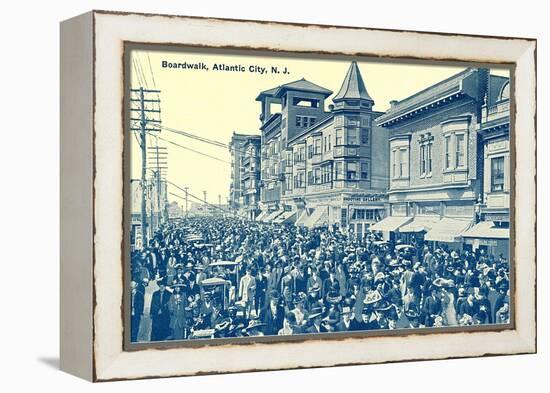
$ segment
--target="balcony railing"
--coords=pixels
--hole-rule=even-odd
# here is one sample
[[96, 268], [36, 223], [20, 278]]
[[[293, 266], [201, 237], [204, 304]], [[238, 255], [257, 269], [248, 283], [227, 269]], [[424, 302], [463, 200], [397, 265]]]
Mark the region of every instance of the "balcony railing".
[[482, 122], [488, 122], [502, 118], [509, 117], [510, 105], [510, 100], [506, 100], [497, 103], [494, 105], [489, 107], [488, 110], [484, 107], [482, 111]]
[[359, 150], [357, 147], [337, 146], [334, 149], [334, 156], [335, 158], [342, 157], [354, 157], [358, 156]]

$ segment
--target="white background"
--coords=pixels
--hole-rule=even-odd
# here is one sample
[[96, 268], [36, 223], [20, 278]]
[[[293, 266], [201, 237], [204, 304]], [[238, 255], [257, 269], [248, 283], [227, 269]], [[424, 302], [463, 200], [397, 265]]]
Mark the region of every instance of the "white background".
[[[347, 1], [343, 2], [269, 1], [133, 1], [98, 1], [58, 2], [4, 1], [1, 13], [0, 100], [0, 150], [0, 230], [2, 237], [0, 292], [0, 360], [0, 390], [5, 392], [26, 390], [103, 391], [208, 391], [289, 392], [391, 391], [498, 392], [548, 391], [549, 342], [544, 333], [547, 329], [548, 290], [544, 287], [548, 252], [543, 240], [548, 238], [548, 204], [544, 204], [548, 183], [545, 169], [550, 165], [545, 147], [549, 143], [544, 122], [548, 108], [548, 78], [544, 71], [550, 67], [548, 13], [542, 1], [493, 2], [489, 1]], [[533, 37], [538, 39], [538, 184], [540, 199], [538, 209], [539, 234], [538, 277], [538, 322], [539, 354], [459, 360], [435, 361], [216, 376], [92, 384], [58, 371], [58, 344], [59, 168], [59, 77], [59, 22], [91, 9], [101, 9], [264, 20], [494, 35]]]

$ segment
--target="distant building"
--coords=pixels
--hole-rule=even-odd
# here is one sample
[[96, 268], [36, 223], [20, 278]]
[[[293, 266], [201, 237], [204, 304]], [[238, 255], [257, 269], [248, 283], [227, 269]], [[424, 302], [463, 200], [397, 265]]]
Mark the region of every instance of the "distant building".
[[483, 197], [477, 207], [478, 223], [463, 235], [466, 243], [471, 244], [474, 249], [485, 248], [489, 254], [499, 255], [509, 258], [510, 188], [511, 177], [510, 166], [510, 86], [508, 78], [492, 76], [486, 97], [486, 102], [481, 111], [482, 116], [478, 129], [482, 139], [483, 171]]
[[483, 113], [484, 100], [488, 90], [492, 90], [505, 82], [505, 78], [490, 76], [488, 69], [473, 69], [469, 68], [419, 92], [399, 102], [393, 101], [390, 109], [377, 119], [377, 124], [389, 130], [389, 152], [390, 158], [389, 217], [371, 228], [392, 234], [404, 242], [421, 244], [426, 241], [458, 247], [463, 240], [462, 234], [478, 221], [476, 210], [484, 192], [484, 146], [481, 136], [480, 124], [484, 124]]
[[[262, 137], [262, 189], [261, 193], [262, 211], [259, 219], [281, 223], [290, 222], [311, 227], [334, 224], [346, 230], [351, 230], [361, 238], [368, 227], [384, 217], [385, 192], [388, 185], [388, 142], [386, 129], [374, 126], [372, 121], [382, 113], [373, 111], [374, 102], [368, 93], [357, 64], [352, 61], [339, 92], [332, 98], [333, 104], [325, 111], [325, 101], [333, 92], [303, 79], [262, 92], [256, 99], [262, 103], [261, 125]], [[275, 113], [271, 109], [273, 104], [281, 104], [281, 113]]]
[[249, 137], [256, 137], [258, 136], [233, 132], [233, 134], [229, 145], [229, 149], [231, 154], [231, 174], [229, 196], [229, 205], [231, 210], [235, 213], [242, 214], [244, 209], [242, 204], [243, 202], [242, 175], [244, 174], [243, 159], [245, 155], [245, 145], [247, 142]]
[[188, 217], [218, 217], [230, 214], [229, 206], [225, 204], [218, 205], [218, 204], [201, 203], [197, 202], [191, 202], [190, 207], [188, 213]]
[[260, 202], [260, 191], [261, 153], [261, 138], [259, 134], [256, 136], [248, 136], [243, 146], [242, 168], [241, 175], [241, 206], [247, 219], [254, 220], [260, 212], [259, 204]]
[[168, 212], [168, 218], [171, 219], [182, 218], [184, 213], [182, 207], [175, 201], [173, 201], [168, 204], [167, 208]]

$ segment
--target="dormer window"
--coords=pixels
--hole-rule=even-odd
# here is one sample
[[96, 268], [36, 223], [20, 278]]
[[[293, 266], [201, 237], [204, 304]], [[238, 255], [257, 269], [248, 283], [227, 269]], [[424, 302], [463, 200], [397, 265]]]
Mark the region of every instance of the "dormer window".
[[306, 128], [310, 127], [315, 124], [315, 122], [316, 118], [311, 116], [301, 116], [297, 115], [296, 118], [296, 126], [302, 128]]
[[315, 99], [302, 98], [298, 97], [294, 97], [292, 101], [293, 105], [296, 106], [304, 107], [317, 108], [319, 107], [319, 100]]

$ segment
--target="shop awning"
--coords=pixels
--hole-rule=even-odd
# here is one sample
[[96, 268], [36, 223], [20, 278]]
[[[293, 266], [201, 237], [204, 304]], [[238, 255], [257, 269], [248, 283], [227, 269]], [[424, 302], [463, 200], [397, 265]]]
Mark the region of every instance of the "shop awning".
[[412, 221], [400, 227], [397, 231], [404, 233], [413, 233], [425, 231], [429, 231], [436, 223], [440, 221], [440, 218], [437, 216], [417, 216], [412, 219]]
[[289, 223], [296, 219], [297, 211], [295, 210], [293, 211], [285, 211], [275, 219], [273, 221], [274, 223], [281, 224]]
[[259, 221], [257, 222], [263, 221], [264, 217], [268, 214], [268, 212], [264, 210], [265, 211], [261, 211], [261, 212], [255, 219], [255, 221]]
[[495, 239], [509, 239], [509, 228], [503, 228], [495, 226], [494, 221], [484, 221], [475, 225], [461, 235], [466, 238]]
[[424, 240], [430, 241], [449, 242], [458, 242], [461, 240], [461, 236], [472, 224], [472, 220], [468, 219], [458, 219], [445, 217], [440, 221], [434, 225], [425, 235]]
[[309, 228], [312, 228], [328, 224], [328, 206], [318, 206], [310, 216], [304, 221], [304, 225]]
[[308, 211], [309, 210], [305, 209], [300, 213], [302, 214], [298, 214], [297, 217], [295, 224], [298, 226], [303, 226], [304, 224], [307, 220], [309, 216]]
[[274, 219], [284, 212], [283, 210], [275, 210], [267, 215], [263, 220], [265, 222], [273, 222]]
[[369, 227], [369, 230], [374, 231], [396, 231], [400, 227], [406, 224], [412, 220], [412, 217], [408, 217], [406, 216], [402, 217], [398, 216], [391, 216], [385, 218]]

